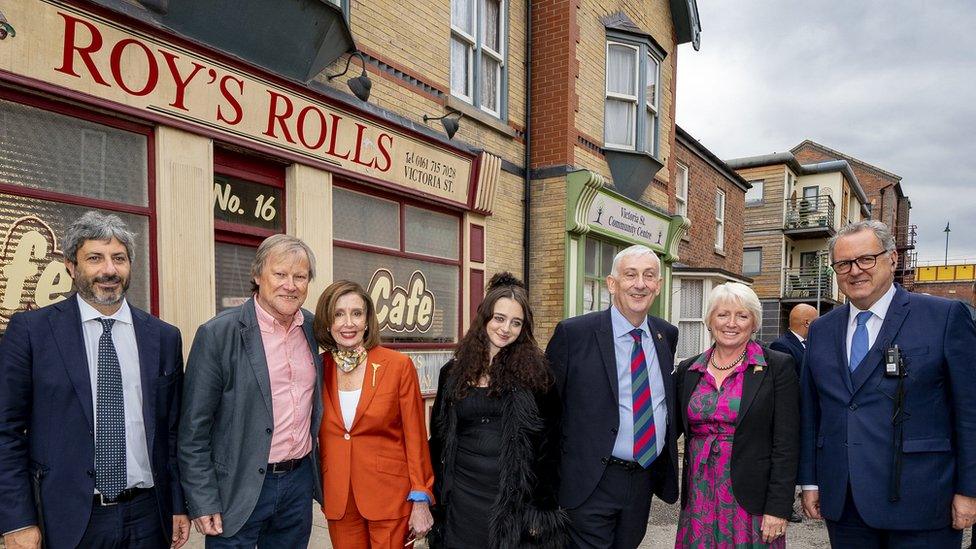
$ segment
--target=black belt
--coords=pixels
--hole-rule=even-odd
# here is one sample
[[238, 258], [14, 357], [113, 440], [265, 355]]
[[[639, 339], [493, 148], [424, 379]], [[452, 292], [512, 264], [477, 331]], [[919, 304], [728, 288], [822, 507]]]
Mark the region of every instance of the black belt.
[[614, 465], [622, 467], [627, 471], [642, 470], [643, 468], [640, 464], [634, 461], [628, 461], [612, 456], [608, 458], [603, 458], [602, 460], [604, 464], [609, 465]]
[[112, 499], [105, 498], [101, 493], [94, 494], [93, 498], [93, 502], [95, 505], [106, 506], [110, 506], [128, 502], [142, 495], [149, 494], [152, 490], [152, 488], [130, 488], [122, 491], [116, 498]]
[[290, 472], [298, 468], [306, 458], [305, 457], [274, 463], [269, 463], [267, 467], [267, 472], [270, 474], [278, 474]]

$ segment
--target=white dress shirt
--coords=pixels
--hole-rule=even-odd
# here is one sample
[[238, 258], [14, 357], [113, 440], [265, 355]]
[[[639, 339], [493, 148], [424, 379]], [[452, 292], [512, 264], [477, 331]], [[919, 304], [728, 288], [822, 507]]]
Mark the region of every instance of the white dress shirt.
[[341, 412], [346, 432], [351, 429], [355, 416], [361, 395], [362, 389], [345, 391], [343, 390], [338, 391], [339, 395]]
[[[634, 445], [632, 379], [630, 364], [634, 341], [630, 333], [635, 327], [615, 307], [611, 305], [611, 315], [618, 383], [618, 398], [619, 424], [612, 455], [626, 461], [634, 461], [633, 450]], [[648, 373], [648, 380], [651, 393], [651, 404], [655, 427], [656, 450], [658, 457], [662, 454], [667, 437], [667, 412], [665, 388], [662, 374], [658, 360], [654, 341], [646, 317], [638, 328], [643, 331], [641, 344]]]
[[801, 336], [793, 330], [789, 330], [798, 340], [801, 344], [801, 346], [805, 349], [806, 347], [805, 338]]
[[148, 488], [154, 485], [148, 450], [143, 413], [143, 398], [139, 357], [131, 310], [124, 298], [120, 308], [112, 315], [106, 317], [79, 296], [77, 298], [80, 310], [92, 392], [93, 413], [97, 427], [97, 372], [99, 340], [103, 332], [103, 326], [98, 318], [110, 318], [115, 320], [112, 330], [112, 336], [121, 369], [126, 436], [126, 461], [127, 479], [126, 488]]
[[[872, 305], [868, 309], [872, 314], [865, 325], [868, 332], [868, 351], [872, 348], [882, 327], [885, 316], [895, 293], [895, 287], [893, 283], [886, 292]], [[846, 350], [845, 359], [849, 360], [852, 343], [853, 335], [857, 325], [856, 318], [859, 313], [864, 311], [857, 308], [851, 303], [849, 307], [849, 315], [846, 334]], [[801, 490], [818, 490], [818, 485], [803, 485]], [[845, 361], [845, 372], [847, 365]]]

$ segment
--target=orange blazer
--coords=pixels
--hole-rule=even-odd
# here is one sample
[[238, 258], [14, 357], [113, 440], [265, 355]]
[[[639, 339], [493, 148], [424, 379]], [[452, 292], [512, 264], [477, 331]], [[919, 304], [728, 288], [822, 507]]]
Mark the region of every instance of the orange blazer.
[[348, 432], [343, 423], [338, 394], [337, 370], [330, 352], [323, 353], [324, 373], [324, 413], [320, 431], [320, 462], [324, 492], [324, 512], [327, 519], [338, 520], [344, 516], [349, 496], [353, 495], [360, 515], [369, 520], [389, 520], [409, 516], [412, 503], [406, 500], [411, 491], [425, 492], [433, 503], [433, 478], [425, 420], [425, 407], [420, 393], [417, 373], [411, 359], [402, 353], [378, 346], [368, 352], [366, 363], [360, 367], [366, 369], [360, 398], [351, 428]]

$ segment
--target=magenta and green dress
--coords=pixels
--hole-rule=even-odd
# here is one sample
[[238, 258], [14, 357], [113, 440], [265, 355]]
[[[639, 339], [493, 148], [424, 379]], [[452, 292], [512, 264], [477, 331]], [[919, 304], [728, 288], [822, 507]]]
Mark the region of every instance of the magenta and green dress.
[[769, 544], [762, 542], [762, 516], [750, 514], [738, 504], [733, 493], [731, 478], [731, 461], [733, 438], [741, 399], [744, 377], [755, 365], [766, 366], [765, 358], [758, 343], [750, 342], [747, 347], [745, 360], [723, 382], [721, 388], [717, 388], [715, 379], [708, 371], [707, 366], [712, 350], [704, 352], [689, 368], [703, 374], [691, 397], [686, 412], [688, 416], [688, 481], [687, 502], [680, 515], [675, 548], [705, 548], [730, 549], [768, 547], [785, 548], [785, 534]]

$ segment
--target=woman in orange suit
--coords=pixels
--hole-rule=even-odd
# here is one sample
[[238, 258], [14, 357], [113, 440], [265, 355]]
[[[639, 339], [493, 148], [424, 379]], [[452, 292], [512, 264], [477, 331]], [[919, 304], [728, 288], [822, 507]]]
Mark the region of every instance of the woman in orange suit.
[[341, 279], [330, 285], [318, 300], [314, 324], [315, 337], [324, 350], [324, 415], [320, 432], [320, 458], [325, 498], [323, 510], [328, 522], [331, 541], [335, 549], [401, 549], [408, 538], [424, 536], [434, 523], [428, 506], [433, 502], [433, 476], [427, 441], [424, 406], [414, 365], [407, 356], [379, 345], [379, 329], [373, 302], [359, 284]]

